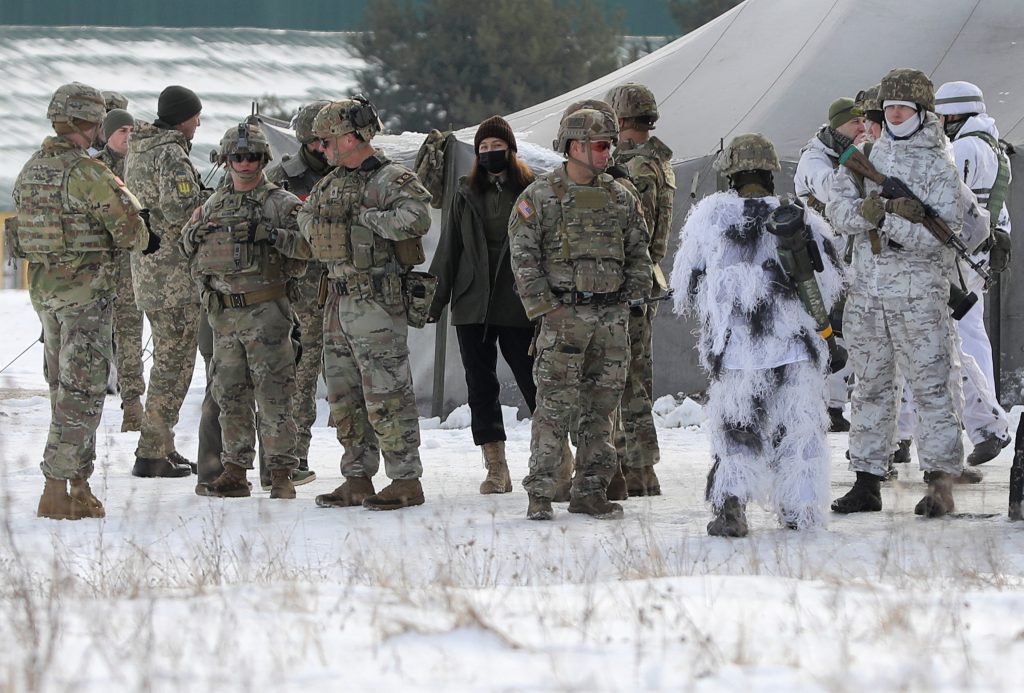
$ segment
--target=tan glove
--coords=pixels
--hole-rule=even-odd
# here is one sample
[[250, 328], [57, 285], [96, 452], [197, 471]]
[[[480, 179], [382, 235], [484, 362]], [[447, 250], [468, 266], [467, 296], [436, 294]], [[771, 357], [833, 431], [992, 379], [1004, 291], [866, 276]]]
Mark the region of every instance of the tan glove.
[[924, 207], [920, 201], [902, 197], [886, 201], [885, 206], [885, 210], [895, 214], [913, 223], [922, 223], [926, 220], [926, 215]]
[[868, 221], [875, 227], [879, 227], [884, 219], [885, 215], [885, 204], [876, 191], [873, 191], [861, 202], [859, 210], [860, 215]]

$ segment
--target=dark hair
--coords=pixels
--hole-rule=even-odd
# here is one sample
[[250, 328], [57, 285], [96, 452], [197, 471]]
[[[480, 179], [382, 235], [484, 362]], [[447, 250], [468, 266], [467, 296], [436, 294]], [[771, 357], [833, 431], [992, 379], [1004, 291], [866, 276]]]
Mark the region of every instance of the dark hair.
[[[527, 164], [517, 157], [516, 151], [509, 149], [505, 151], [508, 158], [508, 165], [506, 172], [509, 185], [518, 195], [536, 178]], [[488, 173], [479, 163], [478, 159], [474, 159], [467, 181], [474, 192], [482, 195], [487, 188], [489, 177]]]

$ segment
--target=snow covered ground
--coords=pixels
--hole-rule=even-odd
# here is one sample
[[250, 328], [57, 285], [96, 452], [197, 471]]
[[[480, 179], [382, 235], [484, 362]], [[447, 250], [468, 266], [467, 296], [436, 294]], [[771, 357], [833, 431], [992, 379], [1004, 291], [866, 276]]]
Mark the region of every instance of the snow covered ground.
[[[526, 497], [518, 482], [512, 494], [482, 497], [476, 490], [484, 473], [462, 408], [445, 421], [422, 419], [425, 506], [392, 513], [316, 508], [311, 498], [339, 484], [339, 449], [322, 403], [310, 457], [318, 481], [299, 488], [296, 501], [271, 501], [264, 492], [244, 500], [195, 497], [190, 479], [144, 480], [129, 476], [137, 434], [121, 433], [118, 399], [108, 397], [99, 435], [95, 489], [107, 506], [105, 521], [57, 522], [34, 517], [42, 480], [37, 466], [47, 433], [48, 409], [38, 344], [0, 376], [0, 690], [366, 690], [839, 690], [1019, 690], [1024, 670], [1024, 524], [1005, 520], [1010, 448], [985, 467], [985, 483], [956, 490], [959, 510], [999, 515], [993, 518], [922, 520], [911, 512], [923, 489], [920, 472], [908, 467], [884, 491], [885, 512], [834, 519], [828, 529], [801, 534], [782, 529], [761, 509], [751, 509], [752, 535], [740, 541], [708, 538], [702, 492], [710, 458], [695, 402], [659, 401], [663, 497], [627, 500], [622, 522], [603, 522], [568, 514], [562, 504], [551, 524], [525, 521]], [[25, 292], [0, 292], [1, 368], [39, 333]], [[179, 450], [194, 457], [204, 378], [197, 369], [177, 430]], [[509, 458], [516, 480], [526, 473], [530, 426], [509, 410]], [[843, 458], [847, 436], [831, 435], [834, 495], [853, 481]]]

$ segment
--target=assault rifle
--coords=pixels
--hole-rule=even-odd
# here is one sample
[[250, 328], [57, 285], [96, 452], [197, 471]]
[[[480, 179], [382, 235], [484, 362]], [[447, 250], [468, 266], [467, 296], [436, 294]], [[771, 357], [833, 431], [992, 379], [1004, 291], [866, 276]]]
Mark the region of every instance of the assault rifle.
[[900, 179], [890, 176], [886, 176], [877, 170], [865, 154], [851, 144], [845, 150], [839, 158], [839, 163], [861, 177], [868, 179], [881, 186], [880, 196], [886, 199], [909, 198], [922, 204], [926, 217], [923, 225], [939, 242], [952, 248], [958, 257], [973, 269], [984, 281], [986, 288], [992, 284], [992, 278], [982, 262], [973, 260], [968, 249], [961, 239], [953, 232], [932, 207], [926, 204]]

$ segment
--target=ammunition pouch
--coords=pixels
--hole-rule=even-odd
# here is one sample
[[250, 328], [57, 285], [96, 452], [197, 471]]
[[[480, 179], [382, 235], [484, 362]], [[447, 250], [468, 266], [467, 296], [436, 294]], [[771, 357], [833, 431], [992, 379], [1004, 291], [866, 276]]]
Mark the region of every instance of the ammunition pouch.
[[426, 323], [438, 282], [437, 277], [428, 273], [415, 271], [411, 271], [402, 275], [402, 284], [407, 322], [410, 327], [417, 328], [422, 328]]
[[18, 218], [16, 215], [10, 217], [5, 220], [4, 236], [4, 242], [8, 256], [11, 260], [12, 266], [16, 260], [27, 258], [20, 245], [18, 234]]
[[991, 271], [998, 273], [1006, 271], [1010, 267], [1012, 248], [1012, 241], [1009, 233], [1002, 229], [998, 228], [994, 228], [991, 233], [990, 239], [989, 260], [989, 264]]
[[227, 227], [216, 227], [207, 232], [200, 243], [196, 253], [196, 272], [205, 275], [238, 275], [259, 273], [260, 268], [256, 260], [256, 250], [254, 244], [234, 238]]
[[343, 205], [336, 201], [329, 201], [319, 206], [316, 217], [310, 228], [310, 238], [313, 254], [316, 259], [324, 261], [343, 261], [348, 260], [350, 255], [349, 236], [349, 224], [345, 221]]
[[405, 267], [412, 267], [420, 264], [425, 261], [425, 253], [421, 237], [419, 237], [393, 242], [393, 248], [395, 257], [398, 263]]

